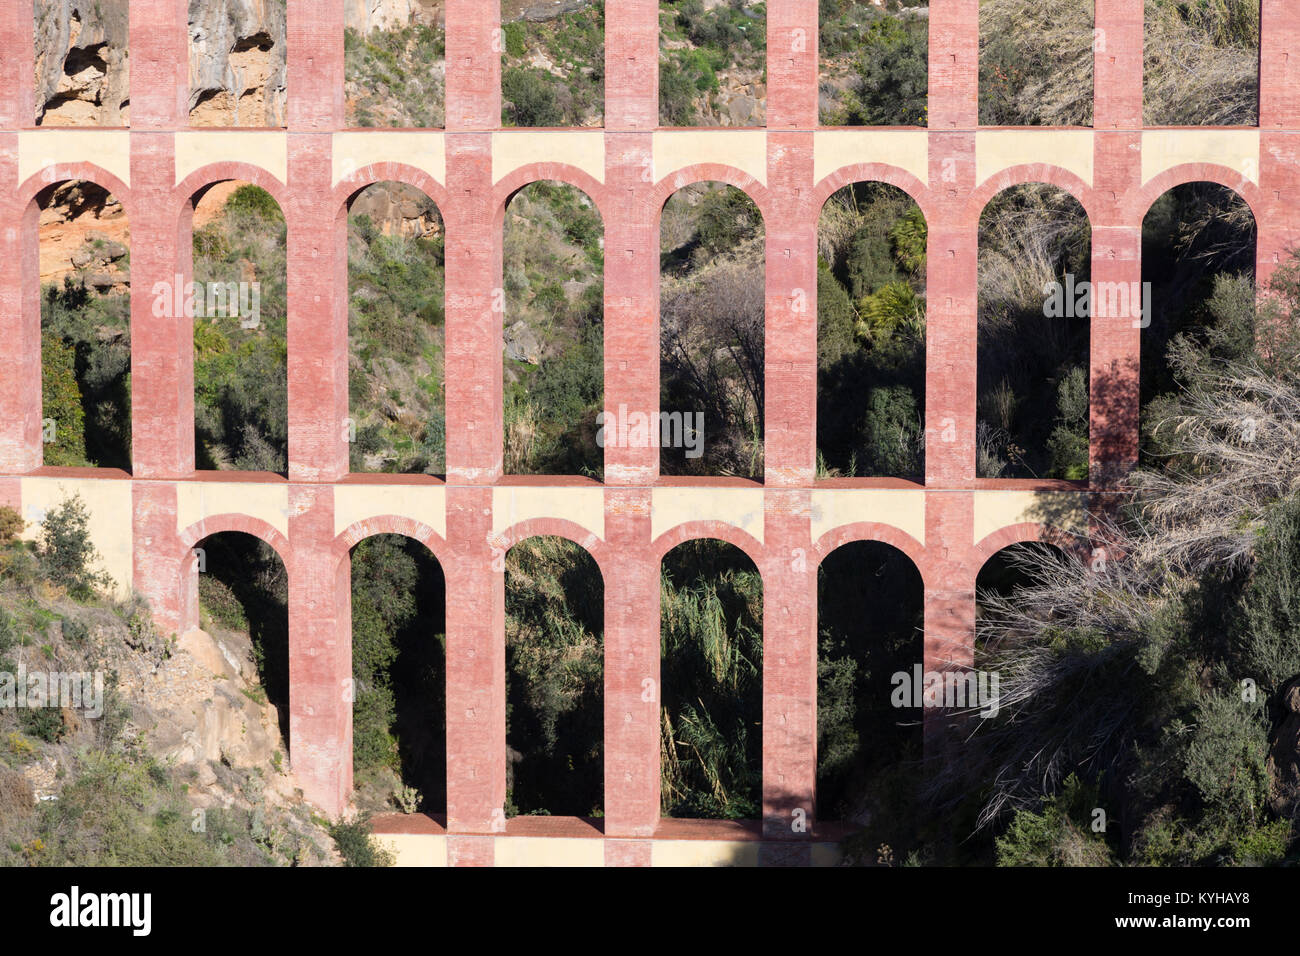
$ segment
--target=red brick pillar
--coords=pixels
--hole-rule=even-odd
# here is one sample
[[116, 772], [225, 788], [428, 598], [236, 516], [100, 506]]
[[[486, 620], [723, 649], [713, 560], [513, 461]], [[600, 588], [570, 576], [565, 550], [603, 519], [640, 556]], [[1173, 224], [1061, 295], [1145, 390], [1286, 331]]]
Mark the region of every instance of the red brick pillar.
[[1260, 203], [1256, 211], [1257, 239], [1256, 280], [1262, 290], [1278, 266], [1289, 260], [1291, 248], [1300, 248], [1300, 224], [1296, 223], [1295, 209], [1300, 201], [1300, 147], [1295, 142], [1294, 132], [1300, 128], [1300, 22], [1293, 5], [1282, 0], [1263, 0], [1261, 7], [1260, 94]]
[[1095, 0], [1094, 24], [1094, 111], [1093, 126], [1097, 129], [1135, 129], [1143, 126], [1143, 84], [1144, 14], [1142, 0]]
[[295, 0], [287, 5], [287, 125], [292, 130], [332, 131], [344, 127], [344, 4], [339, 0]]
[[1262, 129], [1300, 129], [1300, 18], [1291, 0], [1261, 0], [1260, 113], [1259, 124]]
[[[973, 667], [976, 617], [975, 581], [981, 567], [969, 544], [973, 537], [973, 496], [968, 493], [927, 493], [926, 522], [927, 556], [921, 570], [925, 587], [924, 606], [923, 669], [926, 674]], [[925, 745], [931, 751], [945, 740], [946, 714], [942, 709], [926, 708], [923, 714]]]
[[188, 125], [189, 72], [188, 7], [186, 0], [130, 0], [129, 10], [130, 125], [137, 129], [173, 129]]
[[810, 838], [814, 818], [816, 773], [817, 609], [817, 568], [810, 556], [810, 492], [804, 489], [770, 490], [766, 494], [764, 530], [763, 656], [762, 665], [763, 703], [763, 830], [771, 838], [797, 840]]
[[289, 535], [293, 550], [285, 559], [289, 581], [290, 763], [307, 799], [335, 818], [345, 809], [352, 789], [352, 655], [350, 609], [350, 559], [337, 560], [332, 546], [334, 523], [333, 488], [319, 485], [289, 485]]
[[651, 130], [658, 126], [658, 0], [623, 0], [607, 5], [605, 11], [605, 129], [610, 130]]
[[1300, 249], [1300, 224], [1297, 220], [1296, 210], [1300, 200], [1300, 143], [1295, 133], [1263, 130], [1261, 134], [1260, 165], [1260, 200], [1255, 210], [1257, 233], [1256, 262], [1256, 277], [1258, 288], [1264, 290], [1278, 267], [1292, 260], [1292, 253]]
[[767, 7], [767, 57], [768, 91], [766, 110], [766, 124], [769, 129], [812, 129], [818, 125], [818, 4], [807, 0], [769, 0]]
[[20, 202], [17, 194], [18, 160], [18, 133], [0, 131], [0, 181], [6, 188], [0, 190], [0, 258], [10, 267], [0, 270], [0, 340], [5, 343], [0, 352], [0, 472], [14, 474], [39, 468], [43, 459], [42, 434], [42, 390], [38, 230], [39, 210], [35, 201]]
[[477, 130], [499, 128], [501, 115], [500, 86], [502, 53], [504, 48], [500, 25], [500, 4], [494, 0], [447, 0], [445, 11], [446, 39], [446, 129], [451, 130]]
[[172, 137], [153, 133], [131, 133], [131, 199], [129, 203], [132, 286], [131, 306], [132, 418], [131, 437], [133, 475], [143, 478], [179, 478], [193, 473], [195, 457], [193, 369], [193, 321], [183, 305], [177, 309], [177, 298], [192, 271], [189, 209], [180, 207], [175, 200], [174, 147]]
[[181, 542], [177, 530], [177, 491], [174, 483], [137, 482], [132, 484], [133, 514], [133, 588], [148, 600], [153, 620], [163, 635], [180, 634], [197, 623], [196, 582], [188, 577], [196, 568], [188, 559], [190, 553]]
[[944, 487], [967, 485], [975, 478], [976, 438], [978, 288], [977, 267], [979, 211], [967, 208], [975, 176], [973, 132], [930, 134], [930, 177], [935, 201], [931, 204], [927, 246], [926, 419], [925, 467], [927, 484]]
[[810, 559], [810, 495], [806, 489], [815, 479], [817, 374], [817, 226], [819, 210], [813, 204], [813, 130], [817, 125], [817, 5], [781, 0], [768, 5], [768, 187], [770, 198], [766, 212], [765, 425], [765, 497], [764, 550], [762, 812], [764, 833], [774, 839], [807, 840], [813, 829], [816, 765], [816, 567]]
[[[604, 796], [605, 836], [619, 838], [605, 843], [608, 865], [650, 865], [650, 841], [660, 817], [660, 675], [659, 563], [651, 554], [650, 486], [658, 477], [659, 449], [608, 441], [604, 452], [606, 485], [641, 485], [637, 488], [610, 487], [606, 492], [605, 535], [609, 558], [604, 567]], [[653, 416], [659, 408], [659, 239], [653, 195], [655, 177], [651, 131], [658, 125], [658, 4], [652, 0], [631, 0], [606, 6], [606, 184], [613, 201], [606, 203], [604, 307], [604, 408], [617, 417], [620, 408]]]
[[0, 8], [0, 49], [6, 51], [0, 61], [0, 129], [20, 129], [33, 127], [35, 120], [34, 85], [35, 64], [34, 37], [34, 0], [7, 0]]
[[448, 593], [457, 596], [447, 605], [447, 713], [447, 815], [449, 860], [453, 865], [492, 864], [492, 833], [503, 831], [506, 790], [504, 596], [505, 547], [492, 537], [492, 491], [485, 487], [449, 486], [447, 490], [447, 531], [454, 558], [445, 568]]
[[[604, 585], [605, 701], [604, 705], [605, 835], [615, 837], [651, 837], [660, 817], [660, 716], [662, 705], [660, 661], [660, 566], [649, 547], [651, 532], [650, 489], [610, 489], [606, 491], [605, 536], [608, 546]], [[629, 857], [618, 862], [648, 863], [649, 845], [629, 845], [623, 850]]]
[[929, 9], [928, 127], [933, 130], [970, 129], [976, 126], [978, 115], [979, 0], [932, 0]]
[[[1142, 315], [1141, 225], [1107, 225], [1097, 222], [1092, 228], [1092, 316], [1090, 320], [1090, 445], [1089, 478], [1092, 488], [1111, 488], [1136, 466], [1139, 440], [1139, 380], [1141, 337], [1151, 317]], [[1125, 293], [1111, 294], [1108, 289], [1128, 290], [1128, 308], [1115, 310], [1113, 305], [1124, 305]], [[1119, 314], [1101, 314], [1113, 310]]]
[[817, 346], [817, 210], [812, 206], [813, 148], [811, 132], [768, 133], [768, 187], [771, 195], [765, 226], [766, 245], [765, 352], [765, 483], [770, 486], [797, 486], [810, 484], [815, 476], [816, 450]]
[[295, 481], [337, 481], [349, 472], [346, 421], [348, 414], [348, 329], [346, 213], [333, 199], [331, 137], [327, 134], [300, 134], [289, 136], [287, 264], [288, 346], [288, 418], [289, 478]]

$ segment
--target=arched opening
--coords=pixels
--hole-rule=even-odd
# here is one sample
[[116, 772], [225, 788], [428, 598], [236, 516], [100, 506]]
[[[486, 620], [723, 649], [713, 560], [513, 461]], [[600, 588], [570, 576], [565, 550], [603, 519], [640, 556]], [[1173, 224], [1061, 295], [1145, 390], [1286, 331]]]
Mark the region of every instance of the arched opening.
[[277, 202], [266, 190], [250, 183], [227, 181], [210, 186], [193, 200], [192, 228], [196, 466], [199, 470], [228, 470], [287, 474], [288, 461], [286, 220]]
[[269, 707], [273, 708], [286, 751], [290, 745], [290, 694], [288, 604], [288, 577], [282, 559], [275, 549], [254, 535], [241, 532], [219, 532], [200, 540], [194, 549], [194, 565], [197, 572], [198, 625], [238, 658], [250, 658]]
[[130, 239], [129, 222], [120, 201], [103, 187], [83, 179], [49, 185], [34, 200], [39, 250], [44, 465], [48, 466], [117, 468], [129, 471], [131, 465], [131, 295], [129, 259]]
[[599, 209], [581, 189], [559, 182], [535, 181], [511, 196], [505, 209], [503, 246], [504, 328], [504, 469], [507, 474], [566, 474], [603, 479], [603, 450], [597, 442], [598, 420], [604, 402], [603, 301], [604, 230]]
[[649, 437], [659, 440], [661, 472], [666, 475], [722, 475], [761, 479], [764, 472], [765, 239], [763, 217], [755, 203], [740, 189], [718, 182], [701, 182], [678, 190], [667, 201], [661, 213], [660, 332], [660, 419], [658, 433]]
[[189, 125], [195, 127], [262, 127], [281, 128], [287, 126], [287, 12], [286, 3], [268, 3], [224, 5], [192, 2], [189, 6]]
[[130, 75], [128, 52], [128, 0], [72, 0], [62, 3], [39, 2], [33, 3], [35, 48], [35, 124], [41, 127], [125, 127], [129, 125]]
[[754, 819], [760, 815], [762, 795], [762, 726], [763, 590], [761, 577], [753, 562], [737, 547], [715, 539], [695, 539], [677, 546], [664, 556], [661, 567], [661, 802], [664, 816], [695, 818]]
[[1087, 214], [1077, 200], [1059, 187], [1030, 182], [1003, 190], [987, 203], [980, 218], [978, 262], [977, 447], [976, 475], [982, 478], [1087, 479], [1089, 456], [1089, 324], [1086, 300], [1081, 308], [1079, 292], [1090, 277], [1091, 235]]
[[605, 54], [605, 24], [603, 0], [546, 7], [505, 0], [501, 3], [502, 125], [508, 127], [601, 127], [603, 123]]
[[878, 830], [868, 842], [872, 847], [887, 843], [897, 855], [907, 852], [916, 839], [920, 823], [914, 810], [918, 797], [923, 714], [912, 690], [918, 665], [923, 669], [924, 586], [919, 572], [903, 551], [875, 541], [855, 541], [838, 548], [824, 558], [818, 571], [817, 818], [864, 822]]
[[359, 191], [350, 201], [348, 221], [349, 319], [349, 407], [350, 469], [355, 472], [443, 474], [445, 467], [445, 231], [438, 206], [418, 188], [395, 182], [379, 182]]
[[701, 0], [661, 0], [659, 7], [659, 111], [661, 127], [763, 127], [766, 122], [766, 4], [735, 0], [712, 4]]
[[1166, 449], [1165, 435], [1152, 433], [1152, 426], [1163, 418], [1180, 390], [1178, 359], [1188, 345], [1209, 349], [1216, 360], [1224, 363], [1246, 358], [1252, 347], [1256, 306], [1255, 280], [1256, 224], [1248, 204], [1232, 190], [1210, 182], [1191, 182], [1169, 189], [1152, 204], [1143, 221], [1142, 277], [1151, 305], [1150, 324], [1141, 330], [1140, 414], [1143, 437], [1140, 461], [1150, 466], [1160, 462]]
[[818, 384], [817, 437], [819, 477], [887, 477], [924, 478], [926, 254], [927, 223], [919, 207], [902, 189], [878, 182], [861, 182], [839, 189], [824, 205], [818, 224]]
[[535, 814], [591, 817], [604, 815], [604, 581], [595, 560], [579, 545], [558, 536], [533, 536], [513, 546], [506, 556], [505, 573], [508, 790], [506, 812], [507, 816]]
[[428, 549], [412, 538], [382, 533], [363, 540], [350, 552], [353, 690], [353, 770], [358, 805], [373, 810], [399, 808], [440, 814], [446, 807], [446, 704], [445, 623], [446, 589], [441, 565]]
[[819, 106], [822, 126], [927, 126], [929, 20], [925, 0], [822, 0], [819, 5]]
[[1148, 126], [1257, 126], [1259, 105], [1260, 0], [1219, 0], [1215, 2], [1189, 2], [1185, 0], [1144, 0], [1144, 123]]
[[1105, 40], [1094, 32], [1094, 0], [1054, 0], [1050, 3], [1025, 4], [1022, 0], [979, 0], [979, 124], [989, 126], [1093, 126], [1094, 63], [1098, 45]]
[[[446, 74], [445, 27], [438, 4], [412, 4], [392, 5], [342, 1], [345, 13], [344, 82], [345, 123], [348, 127], [441, 128], [445, 126]], [[405, 17], [403, 6], [413, 7]]]

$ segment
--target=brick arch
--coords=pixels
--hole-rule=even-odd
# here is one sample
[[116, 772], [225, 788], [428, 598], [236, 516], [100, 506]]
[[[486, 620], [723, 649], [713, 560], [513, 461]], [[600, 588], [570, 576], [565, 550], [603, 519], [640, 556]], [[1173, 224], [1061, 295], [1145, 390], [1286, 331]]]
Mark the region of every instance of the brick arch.
[[1216, 164], [1202, 163], [1188, 163], [1171, 167], [1147, 181], [1126, 206], [1138, 217], [1133, 224], [1140, 229], [1152, 205], [1169, 190], [1181, 185], [1198, 182], [1207, 182], [1217, 184], [1231, 191], [1245, 202], [1258, 228], [1261, 217], [1260, 209], [1262, 201], [1258, 186], [1231, 168]]
[[927, 558], [925, 546], [908, 534], [893, 526], [878, 522], [862, 521], [839, 526], [821, 535], [814, 543], [810, 558], [816, 568], [832, 553], [844, 545], [859, 541], [869, 541], [889, 545], [907, 556], [919, 573], [923, 573]]
[[879, 182], [896, 187], [909, 196], [921, 209], [928, 224], [932, 217], [931, 203], [932, 195], [928, 186], [911, 173], [897, 166], [881, 163], [864, 162], [841, 167], [824, 178], [814, 187], [812, 201], [818, 215], [832, 196], [841, 189], [857, 183]]
[[985, 208], [996, 195], [1014, 186], [1037, 183], [1054, 186], [1068, 193], [1082, 206], [1090, 226], [1099, 220], [1096, 195], [1093, 189], [1074, 173], [1051, 164], [1035, 163], [1009, 167], [994, 174], [978, 186], [971, 194], [966, 209], [966, 216], [977, 226]]
[[383, 514], [360, 520], [350, 525], [335, 538], [333, 545], [337, 559], [341, 560], [355, 547], [367, 538], [382, 534], [399, 535], [420, 542], [433, 556], [443, 568], [451, 558], [450, 550], [445, 540], [433, 529], [421, 522], [405, 516], [390, 514]]
[[608, 218], [605, 206], [607, 193], [605, 185], [583, 170], [566, 163], [550, 162], [533, 162], [515, 169], [493, 185], [494, 204], [497, 210], [498, 226], [503, 225], [505, 210], [516, 193], [529, 185], [539, 182], [557, 182], [580, 190], [594, 203], [603, 225]]
[[[292, 548], [287, 537], [264, 520], [247, 515], [232, 513], [224, 513], [204, 518], [182, 531], [177, 537], [188, 553], [203, 540], [216, 534], [231, 532], [245, 533], [260, 539], [275, 551], [288, 572], [292, 571]], [[187, 568], [194, 559], [191, 553], [185, 560]]]
[[976, 544], [972, 551], [972, 563], [976, 565], [973, 569], [976, 576], [994, 555], [1012, 545], [1028, 543], [1041, 543], [1061, 546], [1062, 536], [1067, 533], [1039, 522], [1020, 522], [1000, 529], [988, 535]]
[[42, 192], [51, 187], [65, 182], [84, 181], [92, 183], [106, 190], [120, 202], [126, 215], [130, 219], [131, 192], [129, 187], [116, 176], [96, 164], [88, 162], [54, 163], [44, 167], [21, 184], [16, 192], [23, 206], [31, 205]]
[[655, 229], [660, 230], [663, 207], [671, 196], [687, 186], [707, 182], [720, 182], [734, 187], [745, 193], [758, 209], [765, 225], [772, 219], [772, 196], [766, 187], [751, 176], [735, 167], [716, 163], [702, 163], [688, 166], [675, 171], [655, 184], [653, 192], [653, 202], [655, 210]]
[[579, 546], [592, 558], [600, 572], [603, 582], [608, 577], [606, 570], [609, 560], [608, 547], [599, 536], [578, 524], [567, 519], [548, 517], [537, 517], [519, 522], [492, 536], [490, 542], [493, 547], [500, 547], [506, 552], [529, 538], [549, 536], [562, 538]]
[[714, 519], [689, 521], [678, 525], [655, 538], [650, 547], [650, 552], [657, 564], [661, 564], [667, 553], [679, 545], [693, 540], [716, 539], [732, 545], [746, 555], [762, 576], [766, 554], [763, 544], [747, 532], [731, 524]]
[[252, 163], [233, 161], [222, 161], [203, 166], [186, 177], [173, 191], [180, 207], [179, 216], [184, 217], [190, 214], [191, 206], [208, 188], [223, 182], [236, 181], [245, 181], [264, 189], [274, 198], [284, 215], [288, 218], [289, 191], [286, 185], [262, 167]]
[[424, 170], [402, 162], [382, 161], [360, 167], [341, 179], [334, 189], [334, 198], [338, 205], [346, 209], [363, 190], [384, 182], [396, 182], [418, 189], [434, 202], [446, 224], [445, 210], [448, 200], [445, 186]]

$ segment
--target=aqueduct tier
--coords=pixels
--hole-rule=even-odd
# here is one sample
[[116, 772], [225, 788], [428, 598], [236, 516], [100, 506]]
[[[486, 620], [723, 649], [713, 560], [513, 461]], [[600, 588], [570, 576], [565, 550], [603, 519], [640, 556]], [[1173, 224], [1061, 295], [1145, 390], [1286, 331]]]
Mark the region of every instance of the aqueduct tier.
[[[849, 540], [882, 540], [909, 555], [924, 580], [925, 669], [972, 665], [977, 571], [998, 548], [1044, 535], [1048, 526], [1085, 529], [1090, 496], [1109, 487], [1136, 462], [1139, 329], [1127, 316], [1091, 320], [1090, 483], [979, 480], [976, 476], [976, 265], [979, 213], [996, 192], [1022, 182], [1054, 183], [1078, 198], [1091, 220], [1093, 282], [1140, 283], [1142, 218], [1153, 201], [1177, 183], [1208, 180], [1235, 190], [1249, 205], [1257, 223], [1257, 277], [1265, 281], [1300, 234], [1300, 24], [1287, 0], [1263, 0], [1259, 128], [1142, 128], [1142, 0], [1097, 0], [1094, 128], [977, 128], [978, 2], [931, 0], [928, 128], [817, 128], [817, 5], [809, 0], [768, 0], [768, 126], [757, 129], [658, 129], [657, 3], [623, 0], [607, 7], [604, 129], [500, 129], [499, 9], [495, 0], [447, 0], [447, 129], [365, 131], [343, 130], [343, 4], [337, 0], [296, 0], [288, 5], [289, 108], [287, 130], [189, 130], [186, 0], [131, 0], [131, 129], [33, 129], [32, 0], [8, 0], [0, 14], [0, 260], [0, 499], [34, 519], [72, 492], [91, 505], [93, 539], [119, 588], [143, 592], [165, 632], [197, 626], [195, 545], [220, 530], [253, 533], [278, 551], [289, 576], [291, 762], [310, 799], [335, 814], [351, 792], [350, 547], [373, 533], [403, 533], [428, 545], [447, 579], [447, 862], [502, 860], [501, 810], [506, 794], [503, 551], [531, 534], [564, 535], [591, 553], [605, 580], [604, 840], [589, 841], [595, 862], [651, 862], [661, 836], [659, 702], [644, 689], [660, 672], [660, 557], [683, 540], [711, 536], [737, 545], [763, 575], [763, 826], [766, 839], [807, 856], [818, 827], [791, 828], [792, 813], [813, 808], [816, 758], [817, 570], [820, 559]], [[578, 478], [514, 478], [502, 474], [502, 247], [503, 208], [514, 190], [541, 178], [575, 184], [595, 201], [605, 224], [604, 329], [605, 407], [656, 411], [659, 403], [659, 214], [668, 195], [693, 181], [719, 180], [745, 191], [762, 211], [766, 231], [765, 480], [660, 478], [658, 448], [606, 447], [604, 484]], [[816, 481], [818, 212], [835, 189], [865, 179], [895, 184], [919, 203], [928, 223], [925, 483], [886, 479]], [[192, 319], [155, 316], [153, 288], [190, 274], [191, 219], [195, 200], [213, 182], [250, 180], [273, 194], [287, 218], [289, 475], [195, 472]], [[417, 186], [435, 200], [446, 224], [446, 478], [348, 474], [348, 366], [347, 207], [360, 189], [384, 179]], [[120, 198], [130, 219], [132, 472], [43, 468], [37, 196], [52, 183], [93, 180]]]

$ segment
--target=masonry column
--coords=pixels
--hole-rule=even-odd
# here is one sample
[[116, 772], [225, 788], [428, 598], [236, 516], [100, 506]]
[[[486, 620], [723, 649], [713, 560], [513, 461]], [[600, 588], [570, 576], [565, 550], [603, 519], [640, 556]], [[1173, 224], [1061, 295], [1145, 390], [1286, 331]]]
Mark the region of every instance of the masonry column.
[[449, 0], [446, 9], [447, 51], [447, 190], [446, 297], [447, 535], [453, 558], [445, 569], [449, 594], [457, 595], [447, 606], [447, 775], [448, 861], [453, 865], [492, 865], [494, 848], [492, 834], [503, 832], [506, 785], [504, 612], [504, 546], [494, 535], [492, 483], [500, 477], [502, 461], [502, 314], [492, 308], [501, 280], [501, 240], [492, 203], [491, 136], [479, 131], [500, 125], [500, 61], [499, 4]]
[[651, 552], [651, 490], [647, 488], [607, 488], [606, 493], [605, 537], [608, 545], [604, 587], [605, 699], [604, 703], [605, 837], [643, 839], [606, 843], [606, 862], [619, 865], [650, 865], [650, 842], [660, 818], [660, 718], [662, 706], [660, 624], [660, 563]]
[[[131, 432], [133, 475], [143, 478], [177, 478], [191, 474], [194, 468], [193, 319], [176, 306], [182, 254], [188, 259], [189, 250], [180, 248], [183, 236], [188, 241], [189, 223], [181, 224], [182, 212], [173, 195], [176, 180], [173, 130], [186, 124], [188, 93], [187, 9], [183, 0], [146, 0], [129, 4], [131, 108], [131, 196], [127, 207], [130, 229], [132, 287], [131, 306], [132, 415]], [[164, 308], [155, 309], [155, 288], [163, 289]]]
[[[607, 425], [605, 452], [605, 535], [609, 558], [605, 566], [604, 665], [604, 817], [607, 865], [650, 865], [652, 835], [660, 819], [660, 681], [659, 562], [650, 554], [652, 490], [660, 466], [658, 445], [633, 447]], [[653, 416], [659, 405], [658, 234], [654, 204], [653, 130], [658, 124], [658, 4], [652, 0], [632, 0], [606, 7], [606, 186], [611, 199], [605, 211], [604, 349], [604, 408], [616, 422], [621, 409]]]
[[1260, 98], [1260, 209], [1256, 210], [1257, 241], [1256, 282], [1262, 290], [1278, 266], [1287, 261], [1293, 248], [1300, 248], [1300, 224], [1296, 224], [1295, 210], [1300, 199], [1300, 127], [1300, 21], [1292, 5], [1284, 0], [1263, 0], [1261, 7]]
[[289, 582], [290, 762], [306, 798], [337, 818], [347, 806], [352, 787], [352, 676], [350, 602], [350, 561], [345, 557], [339, 561], [333, 548], [334, 528], [333, 488], [319, 485], [290, 485], [288, 529], [293, 553], [285, 557]]
[[1260, 17], [1261, 29], [1260, 72], [1260, 112], [1259, 125], [1261, 130], [1282, 129], [1294, 131], [1300, 128], [1300, 18], [1291, 0], [1262, 0]]
[[[130, 126], [134, 129], [173, 130], [188, 125], [189, 70], [188, 7], [186, 0], [131, 0], [129, 7]], [[132, 232], [136, 232], [136, 223], [132, 221]]]
[[0, 258], [10, 266], [0, 270], [0, 339], [5, 345], [0, 351], [0, 473], [17, 474], [32, 470], [42, 465], [42, 383], [38, 219], [40, 214], [35, 202], [21, 203], [17, 194], [19, 169], [19, 133], [0, 131]]
[[[763, 657], [762, 662], [763, 704], [763, 833], [770, 839], [804, 841], [811, 839], [815, 814], [817, 719], [817, 566], [811, 558], [810, 522], [811, 492], [807, 489], [767, 490], [764, 523]], [[770, 862], [807, 862], [797, 858]]]
[[343, 210], [334, 206], [332, 191], [332, 147], [329, 133], [291, 133], [288, 138], [287, 265], [288, 345], [288, 423], [289, 477], [291, 481], [318, 482], [338, 481], [348, 473], [348, 448], [345, 423], [348, 413], [348, 329], [346, 224]]
[[290, 129], [331, 132], [344, 126], [344, 3], [339, 0], [295, 0], [287, 5], [287, 120]]
[[153, 621], [163, 635], [180, 635], [193, 621], [188, 618], [189, 584], [183, 577], [189, 571], [188, 552], [181, 542], [178, 532], [177, 486], [170, 482], [137, 482], [132, 483], [133, 588], [148, 600]]
[[1143, 82], [1144, 12], [1142, 0], [1094, 0], [1094, 128], [1099, 130], [1116, 129], [1140, 129], [1143, 124]]
[[34, 125], [35, 115], [34, 92], [35, 59], [34, 42], [34, 0], [7, 0], [0, 8], [0, 46], [5, 52], [0, 61], [0, 128], [5, 130], [29, 128]]
[[1092, 315], [1090, 321], [1090, 443], [1089, 484], [1096, 489], [1115, 487], [1137, 464], [1139, 437], [1139, 372], [1142, 334], [1151, 318], [1143, 313], [1141, 254], [1141, 226], [1094, 224], [1092, 231]]
[[926, 211], [928, 218], [927, 262], [925, 446], [926, 485], [941, 488], [969, 486], [975, 479], [976, 442], [978, 287], [977, 270], [979, 211], [967, 208], [975, 176], [975, 133], [930, 133], [930, 176], [933, 201]]
[[979, 0], [932, 0], [929, 9], [928, 125], [931, 130], [972, 129], [977, 125], [978, 117]]
[[189, 219], [174, 194], [175, 178], [174, 141], [170, 132], [131, 132], [131, 193], [129, 205], [132, 291], [131, 302], [131, 438], [133, 474], [139, 478], [181, 478], [194, 471], [195, 447], [192, 320], [183, 306], [177, 309], [178, 275], [182, 284], [189, 269]]
[[[973, 668], [976, 627], [975, 583], [980, 567], [972, 545], [974, 534], [974, 504], [972, 491], [927, 494], [926, 515], [926, 558], [921, 568], [925, 589], [924, 608], [923, 669], [926, 674]], [[925, 749], [932, 753], [946, 742], [947, 715], [942, 709], [926, 708], [923, 713]]]

